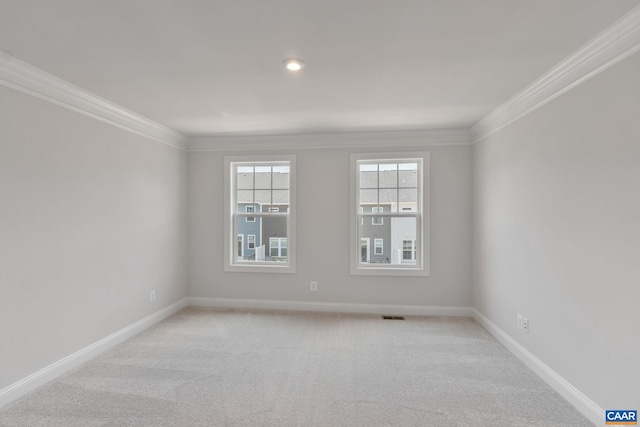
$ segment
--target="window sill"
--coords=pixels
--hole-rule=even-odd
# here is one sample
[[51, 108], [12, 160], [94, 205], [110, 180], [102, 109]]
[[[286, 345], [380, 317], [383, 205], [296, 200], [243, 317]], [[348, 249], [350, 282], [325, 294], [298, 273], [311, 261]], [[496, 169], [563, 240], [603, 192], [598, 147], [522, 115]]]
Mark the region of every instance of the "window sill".
[[351, 267], [351, 275], [376, 276], [397, 276], [401, 277], [406, 276], [410, 276], [423, 277], [430, 276], [430, 272], [426, 269], [422, 268], [392, 267]]
[[268, 273], [287, 274], [291, 274], [296, 273], [295, 266], [289, 265], [268, 265], [264, 264], [254, 265], [242, 265], [235, 264], [231, 265], [225, 265], [224, 272], [251, 273]]

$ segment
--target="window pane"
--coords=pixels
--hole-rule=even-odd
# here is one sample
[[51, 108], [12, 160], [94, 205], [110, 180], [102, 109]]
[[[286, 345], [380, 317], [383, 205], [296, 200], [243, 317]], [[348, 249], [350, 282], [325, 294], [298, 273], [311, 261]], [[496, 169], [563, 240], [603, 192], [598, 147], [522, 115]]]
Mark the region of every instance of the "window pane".
[[406, 164], [399, 164], [399, 187], [417, 187], [418, 184], [417, 179], [418, 176], [417, 171], [417, 163], [408, 163]]
[[399, 191], [399, 198], [401, 211], [406, 211], [417, 212], [417, 202], [418, 196], [417, 189], [411, 189], [401, 188]]
[[270, 205], [272, 204], [271, 197], [271, 190], [255, 190], [255, 203], [263, 205]]
[[254, 176], [253, 171], [253, 167], [238, 167], [236, 177], [236, 184], [238, 189], [253, 189], [253, 182]]
[[[415, 265], [417, 257], [416, 245], [414, 245], [412, 256], [408, 259], [404, 257], [405, 245], [405, 241], [416, 241], [416, 218], [390, 217], [386, 217], [381, 225], [372, 225], [372, 221], [364, 221], [361, 225], [359, 222], [361, 240], [360, 263], [378, 264], [405, 265]], [[371, 220], [376, 220], [376, 216]]]
[[[389, 205], [393, 204], [394, 206], [397, 205], [398, 195], [398, 190], [394, 188], [393, 189], [389, 188], [380, 189], [379, 194], [379, 204], [385, 204]], [[384, 211], [395, 211], [397, 210], [388, 208]]]
[[237, 254], [236, 261], [247, 262], [282, 262], [287, 261], [287, 247], [288, 243], [286, 234], [287, 224], [287, 217], [267, 217], [255, 216], [253, 222], [248, 222], [244, 217], [238, 217], [236, 223], [238, 237], [234, 252]]
[[272, 184], [273, 188], [278, 189], [289, 189], [289, 166], [273, 166]]
[[398, 184], [397, 180], [398, 176], [397, 170], [398, 166], [397, 164], [379, 164], [379, 188], [397, 188]]
[[273, 205], [289, 205], [290, 202], [289, 197], [290, 197], [289, 190], [273, 190], [273, 202], [272, 200]]
[[243, 204], [251, 204], [254, 202], [253, 199], [253, 190], [238, 190], [236, 193], [236, 201], [238, 205]]
[[271, 166], [257, 166], [255, 169], [255, 189], [270, 189], [271, 187], [272, 174], [271, 173]]
[[377, 165], [368, 165], [360, 165], [360, 188], [378, 188], [378, 178]]
[[[236, 229], [238, 236], [238, 244], [241, 242], [244, 246], [241, 251], [237, 246], [235, 252], [237, 255], [236, 261], [256, 261], [256, 251], [262, 243], [261, 240], [260, 228], [261, 228], [260, 217], [253, 217], [253, 221], [250, 221], [250, 218], [238, 217], [236, 221]], [[255, 236], [250, 240], [249, 235]], [[251, 242], [251, 246], [248, 244]]]
[[[378, 189], [371, 190], [367, 189], [362, 189], [364, 190], [360, 190], [360, 206], [371, 205], [378, 205]], [[369, 212], [368, 211], [365, 207], [365, 212]]]

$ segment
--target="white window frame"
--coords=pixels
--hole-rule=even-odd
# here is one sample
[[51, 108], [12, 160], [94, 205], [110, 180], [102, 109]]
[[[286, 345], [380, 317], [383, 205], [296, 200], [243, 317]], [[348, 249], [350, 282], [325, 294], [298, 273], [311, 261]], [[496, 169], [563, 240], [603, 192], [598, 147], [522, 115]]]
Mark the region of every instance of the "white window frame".
[[[351, 174], [350, 235], [350, 271], [352, 275], [411, 276], [430, 276], [430, 223], [429, 218], [430, 154], [427, 150], [422, 152], [351, 153], [350, 169]], [[364, 162], [380, 163], [411, 160], [418, 163], [418, 190], [417, 211], [409, 211], [374, 213], [359, 213], [360, 199], [359, 182], [360, 178], [359, 165]], [[361, 223], [363, 218], [376, 215], [390, 218], [397, 217], [416, 217], [416, 250], [417, 254], [415, 264], [398, 264], [366, 263], [361, 261], [361, 240], [365, 237], [361, 236]]]
[[[287, 243], [288, 238], [284, 237], [269, 237], [269, 249], [268, 249], [270, 257], [282, 257], [282, 249], [287, 249], [288, 251], [288, 245], [285, 247], [281, 246], [283, 241]], [[278, 252], [277, 255], [273, 255], [271, 252], [273, 248], [272, 243], [275, 239], [278, 243], [276, 247]]]
[[[224, 236], [223, 240], [224, 248], [223, 254], [224, 272], [281, 273], [296, 273], [296, 155], [248, 155], [246, 156], [224, 156]], [[282, 216], [287, 216], [287, 262], [263, 261], [244, 262], [240, 263], [236, 260], [234, 242], [232, 236], [237, 235], [237, 216], [248, 217], [247, 213], [239, 213], [234, 211], [235, 205], [235, 184], [234, 165], [241, 164], [267, 165], [287, 162], [289, 166], [289, 209], [285, 212], [254, 212], [253, 217]]]
[[[401, 256], [401, 260], [404, 261], [415, 261], [416, 259], [416, 240], [411, 239], [402, 240]], [[410, 242], [411, 248], [410, 246], [409, 252], [410, 250], [410, 258], [406, 259], [405, 257], [404, 259], [404, 254], [405, 250], [404, 245], [405, 242]]]
[[[380, 238], [375, 238], [374, 241], [374, 255], [384, 255], [384, 239]], [[380, 252], [378, 252], [378, 249], [380, 249]]]
[[255, 249], [255, 248], [256, 238], [255, 240], [256, 235], [254, 234], [250, 234], [248, 235], [247, 236], [247, 249]]

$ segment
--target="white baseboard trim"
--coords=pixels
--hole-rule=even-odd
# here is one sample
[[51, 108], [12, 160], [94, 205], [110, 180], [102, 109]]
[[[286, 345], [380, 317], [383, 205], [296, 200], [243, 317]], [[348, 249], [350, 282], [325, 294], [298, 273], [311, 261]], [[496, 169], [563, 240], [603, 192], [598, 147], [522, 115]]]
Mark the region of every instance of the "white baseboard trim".
[[473, 317], [472, 307], [444, 306], [394, 305], [386, 304], [370, 304], [323, 302], [297, 301], [250, 299], [220, 298], [188, 297], [188, 306], [219, 308], [261, 309], [274, 310], [306, 311], [340, 313], [353, 313], [395, 315], [436, 316]]
[[23, 379], [0, 390], [0, 408], [10, 403], [76, 367], [103, 352], [123, 342], [144, 330], [165, 319], [187, 306], [187, 297], [160, 310], [68, 356], [34, 373]]
[[473, 318], [479, 323], [501, 343], [528, 367], [570, 403], [587, 418], [596, 425], [603, 424], [605, 411], [556, 372], [535, 356], [499, 327], [476, 309], [472, 308]]

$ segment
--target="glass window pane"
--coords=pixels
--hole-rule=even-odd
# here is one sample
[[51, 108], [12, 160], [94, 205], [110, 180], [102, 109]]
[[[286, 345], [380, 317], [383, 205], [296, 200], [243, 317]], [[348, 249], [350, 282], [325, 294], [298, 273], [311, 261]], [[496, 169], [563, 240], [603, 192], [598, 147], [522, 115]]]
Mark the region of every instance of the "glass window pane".
[[236, 201], [239, 205], [242, 204], [250, 204], [254, 203], [253, 196], [253, 190], [237, 190], [236, 195]]
[[418, 196], [417, 189], [410, 189], [401, 188], [399, 192], [400, 212], [406, 212], [408, 211], [413, 212], [417, 212], [417, 202]]
[[417, 163], [408, 163], [406, 164], [400, 164], [399, 167], [400, 168], [399, 175], [399, 181], [398, 183], [400, 188], [405, 187], [417, 187], [418, 183]]
[[273, 199], [272, 204], [275, 205], [289, 205], [290, 201], [289, 198], [290, 194], [289, 190], [273, 190]]
[[236, 221], [236, 229], [238, 237], [235, 247], [236, 261], [249, 263], [254, 262], [286, 262], [288, 257], [287, 250], [288, 243], [286, 234], [287, 224], [287, 217], [264, 217], [256, 216], [254, 222], [248, 222], [244, 217], [238, 217]]
[[[378, 174], [377, 170], [376, 165], [360, 165], [360, 188], [378, 188]], [[371, 166], [374, 168], [371, 171]]]
[[391, 264], [402, 264], [415, 265], [416, 261], [416, 241], [416, 218], [391, 218], [391, 231], [392, 229], [394, 234], [390, 235], [391, 241]]
[[[368, 189], [361, 189], [360, 192], [360, 206], [369, 205], [378, 205], [378, 190], [376, 189], [372, 190]], [[368, 212], [366, 208], [364, 212]]]
[[272, 180], [272, 184], [273, 188], [278, 189], [289, 189], [289, 166], [274, 166], [273, 169]]
[[253, 173], [253, 167], [237, 167], [236, 181], [237, 189], [252, 189], [253, 187], [254, 174]]
[[[392, 189], [387, 188], [383, 189], [380, 189], [379, 194], [379, 205], [389, 205], [393, 204], [394, 206], [397, 205], [398, 195], [398, 190], [394, 188]], [[388, 208], [384, 211], [397, 211], [394, 209], [390, 209]]]
[[271, 167], [269, 166], [259, 166], [255, 168], [255, 189], [268, 189], [272, 188], [271, 185], [272, 178]]
[[397, 172], [398, 166], [397, 164], [379, 164], [379, 188], [397, 188], [398, 184], [398, 170]]
[[271, 190], [255, 190], [255, 203], [263, 205], [270, 205], [272, 204], [271, 195]]
[[[254, 221], [248, 221], [249, 218], [241, 217], [237, 217], [236, 224], [236, 229], [238, 237], [235, 253], [237, 254], [236, 261], [247, 262], [254, 262], [260, 259], [256, 259], [257, 252], [262, 244], [260, 230], [261, 225], [259, 217], [254, 217]], [[249, 235], [255, 236], [249, 245], [250, 242]], [[241, 243], [243, 246], [242, 250], [238, 247]]]

